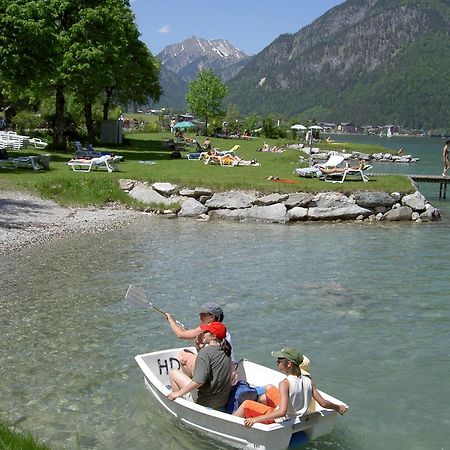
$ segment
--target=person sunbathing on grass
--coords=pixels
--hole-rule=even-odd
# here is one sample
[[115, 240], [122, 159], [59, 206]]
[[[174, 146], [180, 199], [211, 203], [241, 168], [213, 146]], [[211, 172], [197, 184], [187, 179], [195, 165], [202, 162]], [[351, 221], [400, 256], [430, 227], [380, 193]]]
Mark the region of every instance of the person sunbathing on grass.
[[343, 173], [348, 170], [363, 170], [365, 167], [365, 161], [362, 159], [360, 159], [359, 164], [357, 167], [352, 167], [348, 166], [344, 167], [333, 167], [329, 168], [325, 167], [319, 167], [321, 172], [324, 174]]

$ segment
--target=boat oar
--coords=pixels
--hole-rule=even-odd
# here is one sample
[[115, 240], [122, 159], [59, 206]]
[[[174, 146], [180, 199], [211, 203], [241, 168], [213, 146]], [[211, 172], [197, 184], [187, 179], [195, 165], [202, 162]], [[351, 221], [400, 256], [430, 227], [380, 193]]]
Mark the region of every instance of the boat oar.
[[[144, 309], [152, 308], [163, 316], [167, 319], [166, 313], [159, 308], [152, 304], [148, 299], [144, 292], [140, 289], [130, 284], [126, 293], [124, 300], [125, 302], [134, 307]], [[180, 322], [176, 320], [175, 322], [181, 327], [185, 329], [185, 326]]]

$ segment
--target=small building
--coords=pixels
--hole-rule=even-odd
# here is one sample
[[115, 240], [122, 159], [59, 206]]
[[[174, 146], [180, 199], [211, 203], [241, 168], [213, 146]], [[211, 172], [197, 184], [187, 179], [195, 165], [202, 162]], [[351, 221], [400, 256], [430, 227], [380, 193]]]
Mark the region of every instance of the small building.
[[337, 127], [338, 132], [343, 133], [358, 133], [362, 131], [362, 128], [359, 126], [353, 123], [339, 123]]
[[319, 122], [318, 126], [319, 125], [322, 127], [324, 132], [328, 133], [332, 133], [336, 131], [336, 124], [332, 123]]

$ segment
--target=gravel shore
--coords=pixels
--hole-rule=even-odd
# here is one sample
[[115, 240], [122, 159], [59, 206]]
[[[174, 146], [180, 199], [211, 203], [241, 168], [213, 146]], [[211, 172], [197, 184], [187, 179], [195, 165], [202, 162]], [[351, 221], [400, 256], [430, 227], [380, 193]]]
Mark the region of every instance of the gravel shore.
[[72, 233], [79, 233], [92, 232], [124, 226], [138, 218], [142, 218], [142, 212], [126, 208], [118, 204], [113, 204], [107, 207], [95, 207], [83, 208], [63, 207], [50, 200], [42, 199], [37, 196], [19, 191], [2, 191], [0, 195], [0, 255], [23, 247], [43, 242]]

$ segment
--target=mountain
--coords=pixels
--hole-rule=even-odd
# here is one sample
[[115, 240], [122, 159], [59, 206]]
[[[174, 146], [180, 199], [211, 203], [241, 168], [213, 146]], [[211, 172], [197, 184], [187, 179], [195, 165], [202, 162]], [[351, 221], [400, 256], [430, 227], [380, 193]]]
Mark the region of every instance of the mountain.
[[226, 82], [238, 73], [252, 58], [227, 41], [222, 39], [209, 40], [195, 37], [191, 37], [180, 43], [170, 45], [166, 47], [156, 56], [162, 63], [160, 82], [164, 93], [160, 99], [159, 106], [169, 106], [173, 109], [182, 110], [186, 108], [185, 96], [188, 89], [188, 83], [197, 78], [198, 70], [210, 68]]
[[448, 128], [450, 121], [450, 35], [450, 0], [349, 0], [332, 9], [308, 26], [293, 34], [283, 34], [257, 55], [228, 83], [230, 92], [225, 100], [236, 105], [241, 113], [248, 114], [254, 112], [264, 115], [276, 112], [288, 117], [369, 124], [395, 123], [414, 128]]
[[181, 111], [186, 109], [186, 103], [185, 98], [188, 88], [188, 83], [180, 77], [174, 72], [162, 66], [161, 68], [160, 83], [163, 90], [163, 94], [158, 103], [158, 107], [164, 106], [176, 110]]
[[249, 58], [246, 54], [225, 40], [221, 39], [210, 40], [199, 38], [193, 36], [180, 43], [167, 46], [157, 57], [165, 68], [174, 72], [181, 78], [187, 82], [195, 80], [200, 69], [211, 68], [226, 82], [233, 76], [237, 74], [241, 68], [245, 66]]

